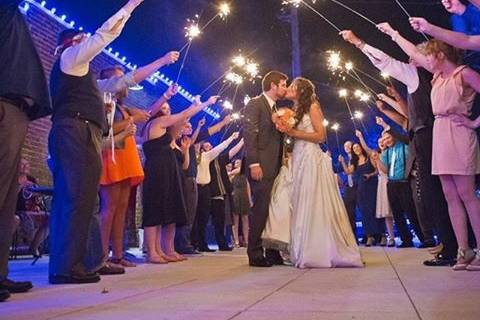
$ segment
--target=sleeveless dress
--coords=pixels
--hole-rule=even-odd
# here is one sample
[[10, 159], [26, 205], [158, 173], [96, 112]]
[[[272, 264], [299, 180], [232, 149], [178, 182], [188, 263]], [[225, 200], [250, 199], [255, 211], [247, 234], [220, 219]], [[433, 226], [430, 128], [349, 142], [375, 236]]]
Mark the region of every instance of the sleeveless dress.
[[186, 223], [186, 209], [182, 183], [181, 168], [179, 167], [176, 152], [170, 146], [172, 138], [168, 132], [161, 137], [147, 141], [143, 145], [143, 149], [145, 156], [145, 177], [142, 196], [143, 204], [143, 226], [148, 227], [172, 224], [183, 225]]
[[[124, 148], [120, 149], [115, 149], [115, 164], [112, 159], [112, 152], [110, 148], [102, 151], [102, 174], [100, 182], [101, 185], [109, 185], [129, 179], [132, 187], [139, 185], [144, 180], [144, 173], [141, 162], [135, 139], [133, 136], [125, 137], [124, 144]], [[120, 110], [123, 119], [127, 119], [128, 115], [124, 109], [120, 107], [116, 110]]]
[[377, 197], [376, 202], [376, 219], [384, 218], [388, 218], [393, 217], [393, 215], [388, 198], [387, 186], [388, 182], [388, 175], [380, 171], [378, 177]]
[[240, 215], [248, 215], [250, 208], [250, 204], [248, 195], [247, 178], [244, 174], [237, 174], [233, 179], [232, 183], [233, 191], [233, 207], [235, 211], [234, 213]]
[[377, 190], [378, 184], [378, 177], [374, 176], [367, 180], [364, 179], [363, 175], [375, 172], [375, 167], [368, 161], [362, 165], [358, 165], [354, 173], [357, 177], [358, 184], [357, 191], [357, 203], [362, 215], [362, 225], [365, 236], [370, 236], [379, 235], [384, 233], [384, 221], [376, 217]]
[[[357, 245], [332, 167], [332, 160], [317, 144], [296, 139], [291, 160], [292, 180], [290, 198], [292, 211], [291, 228], [290, 259], [297, 268], [364, 267], [359, 250]], [[298, 129], [307, 132], [314, 132], [310, 117], [307, 113], [298, 125]]]
[[467, 66], [460, 66], [447, 78], [442, 78], [440, 74], [435, 74], [432, 83], [432, 90], [431, 94], [433, 111], [435, 118], [433, 133], [432, 168], [432, 174], [437, 175], [474, 175], [480, 173], [480, 150], [477, 135], [474, 130], [453, 123], [451, 116], [456, 114], [459, 115], [470, 116], [476, 92], [472, 89], [465, 86], [460, 72]]

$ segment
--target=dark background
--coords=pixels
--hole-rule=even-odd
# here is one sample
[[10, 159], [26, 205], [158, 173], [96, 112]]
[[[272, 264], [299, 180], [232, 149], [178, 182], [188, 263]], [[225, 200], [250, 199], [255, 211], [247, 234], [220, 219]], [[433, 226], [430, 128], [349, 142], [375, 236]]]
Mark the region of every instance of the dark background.
[[[231, 0], [232, 14], [224, 21], [217, 20], [194, 42], [180, 82], [186, 89], [193, 93], [200, 92], [229, 67], [231, 57], [240, 50], [245, 54], [253, 52], [252, 56], [261, 66], [262, 74], [274, 68], [290, 74], [291, 64], [290, 25], [280, 19], [283, 6], [281, 0]], [[186, 19], [201, 14], [200, 25], [215, 15], [217, 0], [145, 0], [129, 21], [121, 37], [111, 45], [131, 62], [140, 65], [148, 63], [172, 49], [178, 49], [185, 43], [184, 30]], [[357, 67], [378, 77], [378, 72], [357, 49], [344, 43], [337, 32], [307, 8], [302, 6], [299, 12], [303, 75], [316, 83], [319, 95], [327, 120], [341, 122], [341, 140], [353, 134], [352, 127], [345, 104], [337, 97], [337, 87], [358, 88], [357, 84], [341, 82], [326, 69], [326, 50], [333, 49], [340, 50], [345, 57], [353, 61]], [[367, 42], [400, 59], [407, 59], [388, 37], [379, 32], [370, 24], [328, 0], [317, 0], [314, 6], [343, 29], [352, 29]], [[82, 26], [92, 32], [127, 1], [113, 0], [92, 0], [72, 1], [50, 0], [48, 6], [55, 6], [60, 14], [65, 14], [76, 22], [76, 27]], [[424, 39], [411, 29], [406, 16], [393, 0], [344, 0], [343, 2], [364, 14], [376, 22], [388, 21], [404, 35], [416, 43]], [[449, 27], [448, 14], [439, 1], [403, 1], [403, 3], [412, 16], [422, 16], [436, 24]], [[375, 109], [369, 111], [366, 106], [352, 101], [354, 109], [364, 111], [367, 116], [364, 121], [368, 129], [371, 144], [380, 130], [373, 124]], [[253, 96], [261, 92], [258, 80], [254, 85], [242, 85], [236, 107], [240, 109], [244, 94]], [[161, 70], [171, 78], [175, 78], [179, 64]], [[376, 91], [383, 92], [382, 88], [373, 82], [366, 80]], [[330, 133], [330, 143], [332, 148], [335, 140]], [[212, 89], [211, 95], [219, 91], [217, 87]], [[233, 96], [233, 89], [225, 95]]]

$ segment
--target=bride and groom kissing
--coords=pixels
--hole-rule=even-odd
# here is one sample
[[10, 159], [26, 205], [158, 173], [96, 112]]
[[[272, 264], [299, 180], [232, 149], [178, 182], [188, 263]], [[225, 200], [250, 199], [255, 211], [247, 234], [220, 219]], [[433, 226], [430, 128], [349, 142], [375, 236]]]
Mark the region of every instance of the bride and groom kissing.
[[[295, 78], [287, 88], [288, 77], [281, 72], [271, 71], [262, 80], [262, 94], [250, 100], [245, 109], [243, 127], [246, 151], [246, 159], [250, 172], [249, 178], [254, 200], [247, 252], [250, 266], [257, 267], [268, 267], [285, 264], [277, 246], [266, 243], [281, 243], [289, 254], [291, 263], [300, 268], [362, 267], [363, 263], [339, 190], [336, 178], [331, 165], [331, 159], [318, 145], [326, 140], [326, 130], [323, 124], [323, 116], [320, 104], [317, 100], [313, 83], [305, 78]], [[293, 102], [295, 124], [291, 126], [275, 124], [271, 117], [277, 113], [277, 101], [286, 99]], [[295, 140], [292, 154], [286, 165], [282, 166], [284, 151], [284, 138], [288, 135]]]

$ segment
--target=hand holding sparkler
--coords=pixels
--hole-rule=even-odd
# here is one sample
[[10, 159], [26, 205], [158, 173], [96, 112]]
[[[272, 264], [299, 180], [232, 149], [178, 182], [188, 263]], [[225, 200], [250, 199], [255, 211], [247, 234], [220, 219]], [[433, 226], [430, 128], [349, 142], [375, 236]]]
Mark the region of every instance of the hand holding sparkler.
[[163, 95], [163, 96], [166, 100], [170, 100], [171, 98], [177, 94], [178, 90], [178, 85], [176, 84], [174, 84], [170, 86], [169, 87]]
[[409, 19], [410, 24], [415, 31], [421, 33], [429, 33], [432, 25], [425, 19], [423, 18], [417, 17], [413, 17]]
[[355, 130], [355, 133], [356, 137], [360, 139], [363, 138], [363, 135], [361, 131], [359, 130]]
[[384, 23], [377, 24], [377, 29], [384, 33], [388, 35], [393, 39], [391, 40], [395, 40], [395, 38], [398, 34], [398, 31], [397, 31], [391, 27], [391, 25], [387, 22], [382, 22]]
[[130, 13], [131, 13], [145, 0], [129, 0], [127, 4], [123, 7], [123, 9]]
[[344, 30], [339, 33], [343, 38], [346, 42], [348, 42], [352, 44], [358, 48], [360, 48], [364, 43], [360, 38], [356, 36], [354, 32], [350, 30]]
[[210, 106], [215, 104], [218, 100], [221, 97], [219, 96], [211, 96], [205, 103], [206, 106]]
[[180, 55], [181, 54], [177, 51], [173, 51], [169, 52], [161, 58], [162, 65], [169, 65], [175, 63], [179, 59]]

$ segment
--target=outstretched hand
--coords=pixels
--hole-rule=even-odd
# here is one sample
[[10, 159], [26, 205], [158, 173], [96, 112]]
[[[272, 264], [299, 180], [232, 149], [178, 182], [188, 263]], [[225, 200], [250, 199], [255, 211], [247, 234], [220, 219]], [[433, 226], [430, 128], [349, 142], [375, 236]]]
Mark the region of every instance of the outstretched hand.
[[377, 29], [393, 38], [393, 37], [397, 32], [396, 30], [391, 27], [391, 25], [387, 22], [382, 22], [384, 23], [377, 24]]
[[180, 55], [181, 54], [177, 51], [171, 51], [166, 54], [161, 58], [163, 66], [164, 65], [169, 65], [175, 63], [179, 59]]
[[343, 38], [345, 41], [350, 43], [356, 46], [359, 46], [362, 42], [362, 40], [356, 36], [354, 32], [350, 30], [344, 30], [339, 33]]
[[429, 33], [431, 26], [431, 25], [426, 19], [417, 17], [413, 17], [409, 19], [410, 24], [415, 31], [421, 33]]

